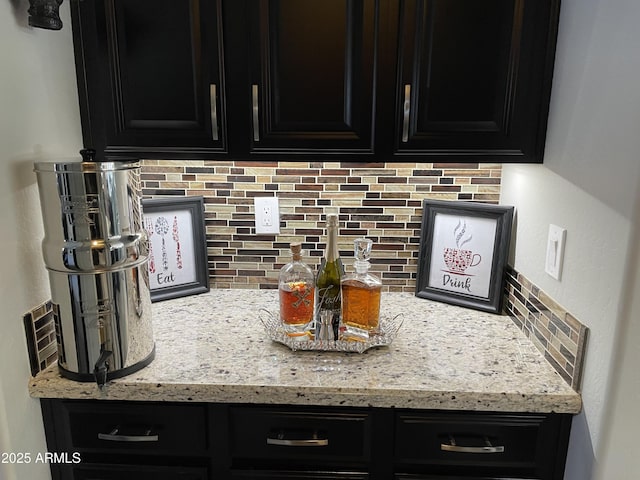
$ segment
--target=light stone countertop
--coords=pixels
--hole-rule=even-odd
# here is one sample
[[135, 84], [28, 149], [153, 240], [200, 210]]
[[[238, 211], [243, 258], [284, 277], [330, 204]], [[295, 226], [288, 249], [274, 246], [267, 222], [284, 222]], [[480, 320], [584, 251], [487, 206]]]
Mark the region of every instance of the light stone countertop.
[[262, 307], [277, 312], [277, 292], [269, 290], [215, 289], [207, 293], [153, 304], [153, 324], [157, 355], [150, 365], [126, 377], [111, 381], [101, 390], [93, 383], [81, 383], [62, 378], [54, 365], [30, 380], [29, 390], [32, 397], [53, 398], [156, 401], [176, 401], [386, 407], [455, 410], [579, 413], [582, 397], [569, 387], [507, 316], [485, 313], [418, 298], [408, 293], [383, 293], [381, 315], [384, 320], [402, 312], [405, 320], [394, 341], [388, 346], [374, 348], [362, 353], [295, 351], [268, 338], [257, 314]]

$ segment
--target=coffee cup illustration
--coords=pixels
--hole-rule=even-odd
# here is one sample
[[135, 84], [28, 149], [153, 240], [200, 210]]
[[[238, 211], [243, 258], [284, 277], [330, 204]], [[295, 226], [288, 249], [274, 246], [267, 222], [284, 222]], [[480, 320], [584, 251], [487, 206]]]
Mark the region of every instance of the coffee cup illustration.
[[481, 262], [481, 255], [476, 253], [475, 254], [470, 250], [455, 248], [450, 248], [448, 247], [444, 249], [444, 261], [449, 271], [453, 273], [464, 274], [467, 269], [468, 268], [476, 266]]

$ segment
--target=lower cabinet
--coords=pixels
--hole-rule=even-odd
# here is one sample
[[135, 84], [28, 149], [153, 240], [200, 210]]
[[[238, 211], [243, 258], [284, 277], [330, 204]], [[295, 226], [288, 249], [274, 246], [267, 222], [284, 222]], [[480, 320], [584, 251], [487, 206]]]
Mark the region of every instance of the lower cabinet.
[[563, 475], [569, 428], [567, 417], [561, 415], [484, 413], [470, 412], [461, 413], [423, 412], [402, 411], [396, 415], [394, 457], [398, 479], [455, 479], [460, 478], [491, 479], [495, 478], [508, 479], [532, 478], [539, 479], [562, 479]]
[[48, 450], [57, 454], [58, 461], [51, 462], [52, 480], [207, 480], [211, 478], [209, 408], [203, 404], [192, 404], [137, 402], [41, 400]]
[[207, 467], [198, 467], [153, 466], [101, 464], [86, 464], [65, 469], [62, 477], [77, 480], [207, 480], [210, 478]]
[[475, 480], [516, 479], [562, 480], [571, 421], [570, 414], [545, 414], [429, 411], [425, 410], [365, 408], [136, 402], [41, 399], [48, 448], [60, 461], [51, 463], [52, 480], [129, 480], [164, 479], [187, 480], [239, 479], [396, 480]]
[[524, 479], [501, 477], [491, 476], [493, 477], [466, 476], [444, 476], [422, 475], [413, 475], [399, 474], [394, 477], [395, 480], [526, 480]]
[[373, 416], [371, 411], [317, 408], [311, 409], [296, 409], [288, 407], [233, 406], [229, 408], [230, 431], [229, 444], [233, 479], [301, 479], [305, 478], [322, 479], [348, 479], [357, 480], [370, 478], [368, 472], [371, 459], [371, 440], [373, 429]]
[[271, 471], [232, 471], [230, 478], [234, 479], [245, 480], [305, 480], [309, 479], [314, 480], [365, 480], [371, 478], [368, 474], [348, 472], [335, 473], [329, 472], [307, 472]]
[[229, 412], [231, 432], [229, 441], [233, 466], [247, 466], [263, 468], [280, 468], [284, 465], [291, 469], [298, 468], [321, 470], [331, 466], [338, 468], [366, 469], [370, 461], [370, 440], [372, 433], [372, 415], [366, 411], [350, 411], [346, 412], [326, 410], [295, 410], [290, 408], [230, 407]]

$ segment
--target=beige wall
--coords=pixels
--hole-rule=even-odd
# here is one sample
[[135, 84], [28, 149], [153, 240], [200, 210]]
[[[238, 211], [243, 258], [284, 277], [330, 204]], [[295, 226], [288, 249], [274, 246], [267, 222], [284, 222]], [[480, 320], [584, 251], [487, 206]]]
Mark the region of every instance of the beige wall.
[[[30, 398], [27, 389], [29, 369], [22, 316], [25, 312], [49, 298], [49, 287], [41, 256], [42, 223], [35, 177], [32, 171], [34, 161], [77, 157], [77, 151], [82, 147], [68, 2], [62, 4], [63, 30], [56, 32], [34, 29], [27, 25], [28, 2], [23, 0], [0, 2], [0, 44], [2, 63], [0, 82], [0, 222], [2, 228], [0, 238], [0, 332], [0, 452], [27, 452], [33, 455], [46, 450], [38, 401]], [[0, 464], [0, 480], [46, 479], [50, 477], [48, 465], [32, 463], [27, 465]]]
[[[512, 253], [513, 265], [590, 328], [583, 382], [584, 412], [574, 419], [566, 475], [566, 480], [612, 479], [631, 479], [640, 476], [640, 458], [623, 449], [612, 450], [610, 446], [636, 432], [639, 426], [636, 402], [628, 402], [628, 393], [638, 397], [637, 350], [634, 346], [640, 339], [626, 336], [638, 331], [640, 319], [637, 303], [628, 289], [638, 272], [638, 265], [630, 261], [638, 256], [638, 213], [636, 204], [640, 186], [640, 95], [638, 85], [640, 74], [639, 34], [640, 3], [635, 0], [563, 0], [544, 166], [520, 165], [504, 166], [501, 203], [515, 205], [517, 210], [517, 240]], [[550, 222], [565, 227], [567, 232], [563, 277], [558, 282], [543, 272], [548, 227]], [[618, 362], [635, 358], [635, 368]], [[620, 410], [610, 408], [617, 397]], [[609, 427], [616, 420], [614, 429]]]
[[[635, 478], [640, 477], [640, 461], [638, 457], [637, 434], [640, 422], [638, 420], [638, 405], [640, 405], [640, 376], [637, 369], [640, 364], [640, 247], [640, 221], [636, 221], [630, 244], [636, 246], [628, 260], [628, 267], [624, 279], [621, 314], [614, 350], [612, 373], [608, 379], [607, 396], [608, 401], [605, 408], [606, 425], [604, 429], [600, 461], [596, 473], [596, 479], [601, 480]], [[640, 189], [636, 199], [636, 218], [640, 213]]]

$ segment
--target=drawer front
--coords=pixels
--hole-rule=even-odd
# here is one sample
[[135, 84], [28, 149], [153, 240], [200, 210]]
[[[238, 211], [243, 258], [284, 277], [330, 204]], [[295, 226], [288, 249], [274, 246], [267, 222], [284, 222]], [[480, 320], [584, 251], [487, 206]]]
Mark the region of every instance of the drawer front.
[[338, 413], [334, 411], [320, 409], [316, 410], [295, 409], [288, 407], [282, 409], [272, 408], [258, 408], [232, 407], [230, 411], [231, 433], [231, 451], [234, 459], [300, 460], [309, 459], [346, 462], [366, 462], [370, 457], [371, 419], [367, 412], [358, 412]]
[[116, 451], [123, 453], [166, 454], [177, 455], [204, 455], [208, 449], [206, 411], [203, 405], [188, 405], [121, 402], [70, 402], [60, 402], [56, 421], [61, 423], [61, 433], [65, 436], [64, 443], [79, 452]]
[[394, 476], [394, 480], [527, 480], [520, 478], [520, 479], [511, 477], [507, 478], [507, 477], [467, 476], [462, 477], [458, 476], [422, 475], [414, 475], [400, 474]]
[[279, 471], [275, 472], [271, 471], [238, 471], [232, 473], [232, 478], [240, 480], [365, 480], [369, 479], [368, 474], [364, 473], [340, 472], [341, 473], [325, 472], [293, 472]]
[[395, 463], [409, 466], [424, 465], [430, 468], [417, 470], [434, 473], [471, 473], [483, 478], [483, 472], [489, 473], [488, 478], [492, 475], [535, 476], [539, 473], [539, 464], [542, 460], [547, 439], [544, 438], [546, 417], [542, 415], [464, 414], [444, 414], [440, 413], [415, 415], [408, 412], [398, 414], [396, 418], [396, 436]]
[[82, 466], [74, 467], [70, 476], [64, 476], [65, 479], [76, 480], [208, 480], [208, 473], [206, 467], [188, 467], [166, 466], [133, 466], [102, 464], [86, 464]]

